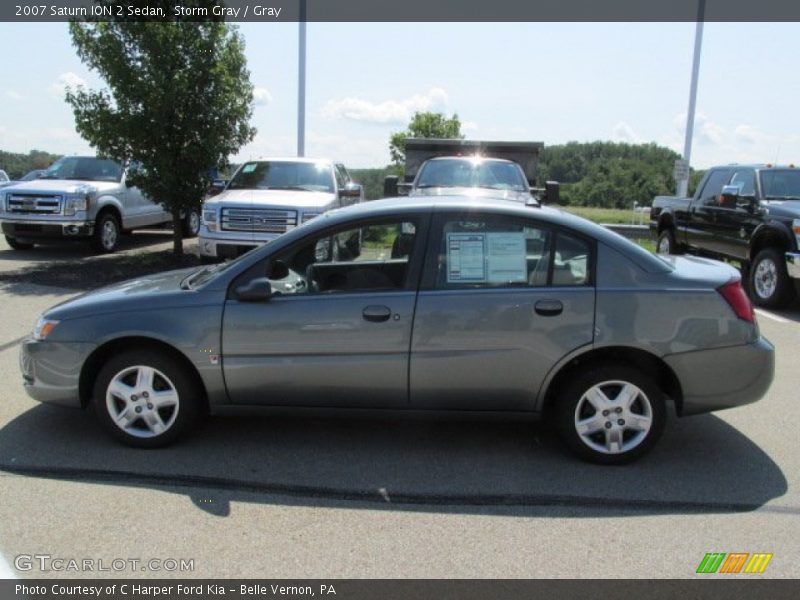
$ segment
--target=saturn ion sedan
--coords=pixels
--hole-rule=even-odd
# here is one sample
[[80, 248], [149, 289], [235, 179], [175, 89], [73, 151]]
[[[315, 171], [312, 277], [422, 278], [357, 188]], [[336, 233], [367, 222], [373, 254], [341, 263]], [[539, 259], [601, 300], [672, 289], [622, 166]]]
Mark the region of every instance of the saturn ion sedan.
[[343, 412], [367, 409], [395, 417], [405, 413], [508, 416], [515, 418], [547, 416], [566, 446], [583, 459], [606, 464], [630, 462], [651, 450], [664, 429], [668, 408], [684, 416], [753, 403], [767, 391], [773, 376], [774, 350], [761, 335], [737, 271], [722, 263], [696, 257], [658, 256], [599, 226], [556, 209], [465, 197], [427, 197], [376, 201], [329, 212], [228, 263], [140, 278], [92, 292], [47, 310], [22, 346], [21, 366], [25, 389], [36, 400], [77, 407], [92, 405], [106, 431], [122, 442], [137, 447], [163, 446], [190, 430], [200, 416], [253, 409]]

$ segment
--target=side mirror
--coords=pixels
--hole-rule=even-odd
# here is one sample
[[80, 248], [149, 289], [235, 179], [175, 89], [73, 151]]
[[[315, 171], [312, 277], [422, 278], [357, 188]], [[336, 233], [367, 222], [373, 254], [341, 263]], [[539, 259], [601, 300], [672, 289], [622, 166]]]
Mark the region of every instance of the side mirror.
[[543, 203], [547, 204], [551, 204], [558, 205], [560, 202], [560, 186], [559, 182], [553, 181], [545, 181], [545, 190], [543, 198]]
[[724, 186], [720, 194], [718, 202], [719, 206], [725, 208], [736, 208], [739, 197], [739, 188], [736, 186]]
[[266, 277], [259, 277], [253, 279], [246, 284], [240, 286], [235, 289], [235, 294], [237, 299], [242, 302], [261, 302], [269, 300], [272, 294], [272, 290], [270, 282]]
[[406, 196], [410, 195], [410, 193], [413, 187], [412, 183], [398, 183], [397, 196]]
[[392, 176], [386, 176], [384, 180], [383, 193], [383, 197], [396, 197], [398, 193], [399, 176]]
[[339, 190], [339, 198], [343, 199], [356, 200], [356, 201], [361, 199], [363, 188], [360, 184], [352, 183], [348, 183], [345, 187]]

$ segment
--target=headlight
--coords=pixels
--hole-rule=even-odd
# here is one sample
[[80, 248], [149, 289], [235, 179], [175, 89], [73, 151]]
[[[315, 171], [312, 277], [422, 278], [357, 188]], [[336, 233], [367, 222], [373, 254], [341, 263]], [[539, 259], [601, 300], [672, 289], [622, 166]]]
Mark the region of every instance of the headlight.
[[65, 200], [64, 211], [64, 215], [69, 216], [74, 215], [78, 211], [86, 211], [89, 209], [92, 196], [92, 192], [83, 192], [77, 196], [69, 197]]
[[308, 211], [303, 213], [301, 222], [304, 223], [320, 215], [322, 211]]
[[40, 316], [35, 326], [33, 333], [33, 339], [40, 341], [45, 340], [60, 322], [56, 320], [46, 319], [42, 316]]
[[202, 218], [203, 222], [207, 227], [211, 231], [216, 231], [217, 216], [217, 212], [216, 208], [212, 207], [204, 207], [202, 214]]

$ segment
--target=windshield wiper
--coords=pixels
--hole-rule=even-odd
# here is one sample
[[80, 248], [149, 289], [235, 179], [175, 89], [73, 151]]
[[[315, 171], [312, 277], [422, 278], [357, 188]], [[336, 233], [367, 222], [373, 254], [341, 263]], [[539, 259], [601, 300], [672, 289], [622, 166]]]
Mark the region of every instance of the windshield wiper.
[[470, 187], [468, 186], [458, 186], [450, 184], [443, 184], [439, 183], [437, 184], [420, 184], [415, 187], [418, 189], [433, 188], [440, 187], [444, 188], [461, 187]]

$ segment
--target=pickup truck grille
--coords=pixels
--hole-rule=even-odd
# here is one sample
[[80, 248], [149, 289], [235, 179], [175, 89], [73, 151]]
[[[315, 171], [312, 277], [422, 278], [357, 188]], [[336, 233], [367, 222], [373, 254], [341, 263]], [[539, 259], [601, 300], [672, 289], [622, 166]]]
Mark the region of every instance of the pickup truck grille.
[[223, 208], [221, 212], [221, 230], [272, 233], [285, 233], [289, 228], [297, 225], [297, 211], [276, 209], [246, 208]]
[[62, 197], [57, 195], [16, 194], [10, 194], [7, 198], [7, 211], [11, 213], [28, 214], [59, 214], [61, 211], [61, 203]]

